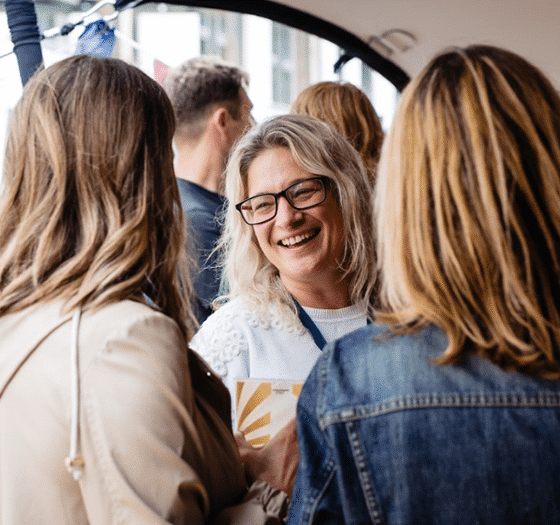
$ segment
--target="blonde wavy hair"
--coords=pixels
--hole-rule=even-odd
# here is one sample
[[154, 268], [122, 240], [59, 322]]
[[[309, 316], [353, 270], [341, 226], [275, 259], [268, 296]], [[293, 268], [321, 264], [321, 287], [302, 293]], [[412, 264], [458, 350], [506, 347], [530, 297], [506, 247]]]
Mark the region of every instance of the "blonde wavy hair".
[[511, 52], [486, 45], [451, 50], [435, 58], [404, 91], [402, 100], [382, 152], [375, 203], [381, 285], [379, 319], [409, 332], [431, 322], [446, 331], [450, 343], [438, 362], [443, 364], [457, 361], [468, 352], [477, 352], [501, 367], [545, 378], [560, 379], [560, 98], [552, 85], [538, 69]]
[[229, 298], [242, 297], [251, 302], [264, 318], [268, 318], [270, 311], [275, 310], [288, 318], [295, 319], [296, 311], [292, 297], [281, 282], [278, 271], [266, 258], [258, 245], [252, 226], [246, 225], [234, 204], [248, 197], [247, 181], [249, 167], [260, 154], [274, 148], [288, 148], [296, 164], [313, 175], [328, 177], [336, 199], [341, 208], [346, 239], [341, 265], [345, 278], [349, 277], [349, 291], [352, 304], [365, 303], [371, 306], [374, 300], [375, 280], [375, 252], [371, 241], [373, 226], [370, 199], [371, 194], [370, 183], [359, 156], [352, 146], [335, 130], [323, 122], [308, 116], [284, 115], [267, 121], [248, 132], [237, 144], [230, 157], [227, 168], [225, 191], [229, 203], [226, 211], [224, 233], [221, 246], [224, 254], [224, 275], [229, 287]]
[[29, 81], [11, 117], [4, 163], [4, 187], [0, 202], [0, 316], [12, 313], [39, 302], [63, 300], [68, 311], [76, 307], [94, 308], [127, 299], [153, 304], [176, 321], [188, 339], [192, 333], [192, 312], [186, 298], [190, 293], [190, 282], [185, 273], [183, 219], [173, 168], [172, 139], [175, 125], [172, 107], [162, 88], [140, 70], [119, 60], [82, 55], [65, 59], [38, 73]]
[[360, 154], [368, 173], [373, 181], [375, 180], [375, 172], [379, 158], [384, 135], [380, 120], [367, 95], [351, 83], [343, 82], [324, 81], [311, 85], [299, 93], [292, 105], [291, 110], [292, 114], [310, 115], [330, 124], [350, 142]]

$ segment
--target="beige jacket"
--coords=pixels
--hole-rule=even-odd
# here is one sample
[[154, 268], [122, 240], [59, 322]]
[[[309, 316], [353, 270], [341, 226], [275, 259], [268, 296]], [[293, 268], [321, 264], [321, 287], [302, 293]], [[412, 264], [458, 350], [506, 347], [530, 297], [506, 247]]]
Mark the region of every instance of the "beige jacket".
[[[190, 351], [188, 360], [176, 322], [140, 303], [124, 301], [81, 316], [78, 333], [79, 379], [72, 378], [71, 340], [72, 315], [60, 316], [60, 303], [34, 306], [16, 314], [0, 317], [0, 525], [69, 524], [119, 524], [204, 523], [223, 509], [240, 501], [246, 491], [243, 474], [235, 443], [226, 424], [208, 402], [220, 404], [223, 388]], [[72, 446], [84, 463], [83, 468], [76, 468], [77, 482], [64, 464]], [[73, 402], [80, 416], [72, 422]], [[227, 407], [221, 411], [228, 417]]]

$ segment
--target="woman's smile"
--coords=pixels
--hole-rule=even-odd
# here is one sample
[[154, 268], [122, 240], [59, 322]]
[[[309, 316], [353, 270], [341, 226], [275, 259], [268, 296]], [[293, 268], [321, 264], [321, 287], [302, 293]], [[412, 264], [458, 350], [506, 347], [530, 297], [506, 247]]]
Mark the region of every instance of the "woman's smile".
[[281, 240], [278, 244], [290, 248], [300, 246], [303, 244], [305, 244], [318, 235], [321, 229], [314, 229], [309, 231], [286, 238]]

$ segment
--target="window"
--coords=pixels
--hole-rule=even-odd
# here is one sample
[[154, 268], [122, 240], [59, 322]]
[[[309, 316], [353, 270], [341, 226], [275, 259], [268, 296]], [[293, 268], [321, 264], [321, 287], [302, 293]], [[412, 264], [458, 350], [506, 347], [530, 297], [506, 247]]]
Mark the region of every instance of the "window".
[[273, 102], [283, 104], [289, 105], [293, 97], [294, 63], [294, 36], [292, 31], [286, 26], [277, 23], [273, 23], [272, 28], [272, 60]]
[[227, 43], [227, 26], [226, 15], [221, 12], [203, 12], [200, 19], [201, 29], [200, 33], [201, 37], [201, 53], [205, 55], [217, 55], [225, 59]]
[[[300, 91], [310, 84], [324, 80], [343, 80], [351, 82], [366, 92], [380, 116], [384, 129], [388, 131], [398, 100], [398, 92], [390, 82], [357, 59], [351, 59], [337, 74], [332, 70], [342, 51], [337, 45], [307, 33], [263, 18], [214, 9], [195, 8], [169, 4], [144, 4], [134, 9], [125, 10], [111, 23], [116, 28], [117, 42], [112, 56], [134, 63], [156, 79], [162, 65], [172, 67], [186, 59], [199, 54], [218, 55], [246, 70], [251, 80], [248, 92], [254, 106], [253, 114], [258, 121], [274, 115], [287, 112], [291, 103]], [[11, 56], [0, 60], [0, 91], [3, 95], [0, 105], [0, 140], [3, 139], [9, 113], [20, 95], [21, 87], [15, 57]], [[62, 26], [65, 22], [78, 19], [92, 4], [84, 3], [74, 6], [62, 4], [56, 8], [36, 1], [40, 31]], [[47, 65], [72, 54], [83, 28], [77, 27], [70, 35], [42, 41], [43, 55]], [[7, 51], [11, 48], [5, 15], [2, 11], [0, 21], [0, 42]]]

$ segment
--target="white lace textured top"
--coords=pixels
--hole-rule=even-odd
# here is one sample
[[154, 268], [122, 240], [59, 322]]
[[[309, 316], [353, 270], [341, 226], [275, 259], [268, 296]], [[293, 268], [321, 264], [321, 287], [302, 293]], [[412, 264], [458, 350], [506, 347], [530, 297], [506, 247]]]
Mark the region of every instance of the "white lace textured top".
[[[232, 395], [232, 399], [236, 398], [236, 380], [250, 378], [300, 380], [305, 379], [321, 352], [306, 329], [300, 322], [296, 325], [277, 317], [268, 322], [262, 320], [239, 299], [234, 299], [221, 307], [204, 322], [192, 340], [190, 345], [210, 366], [223, 380]], [[304, 308], [328, 343], [367, 324], [366, 309], [361, 305], [332, 310]]]

